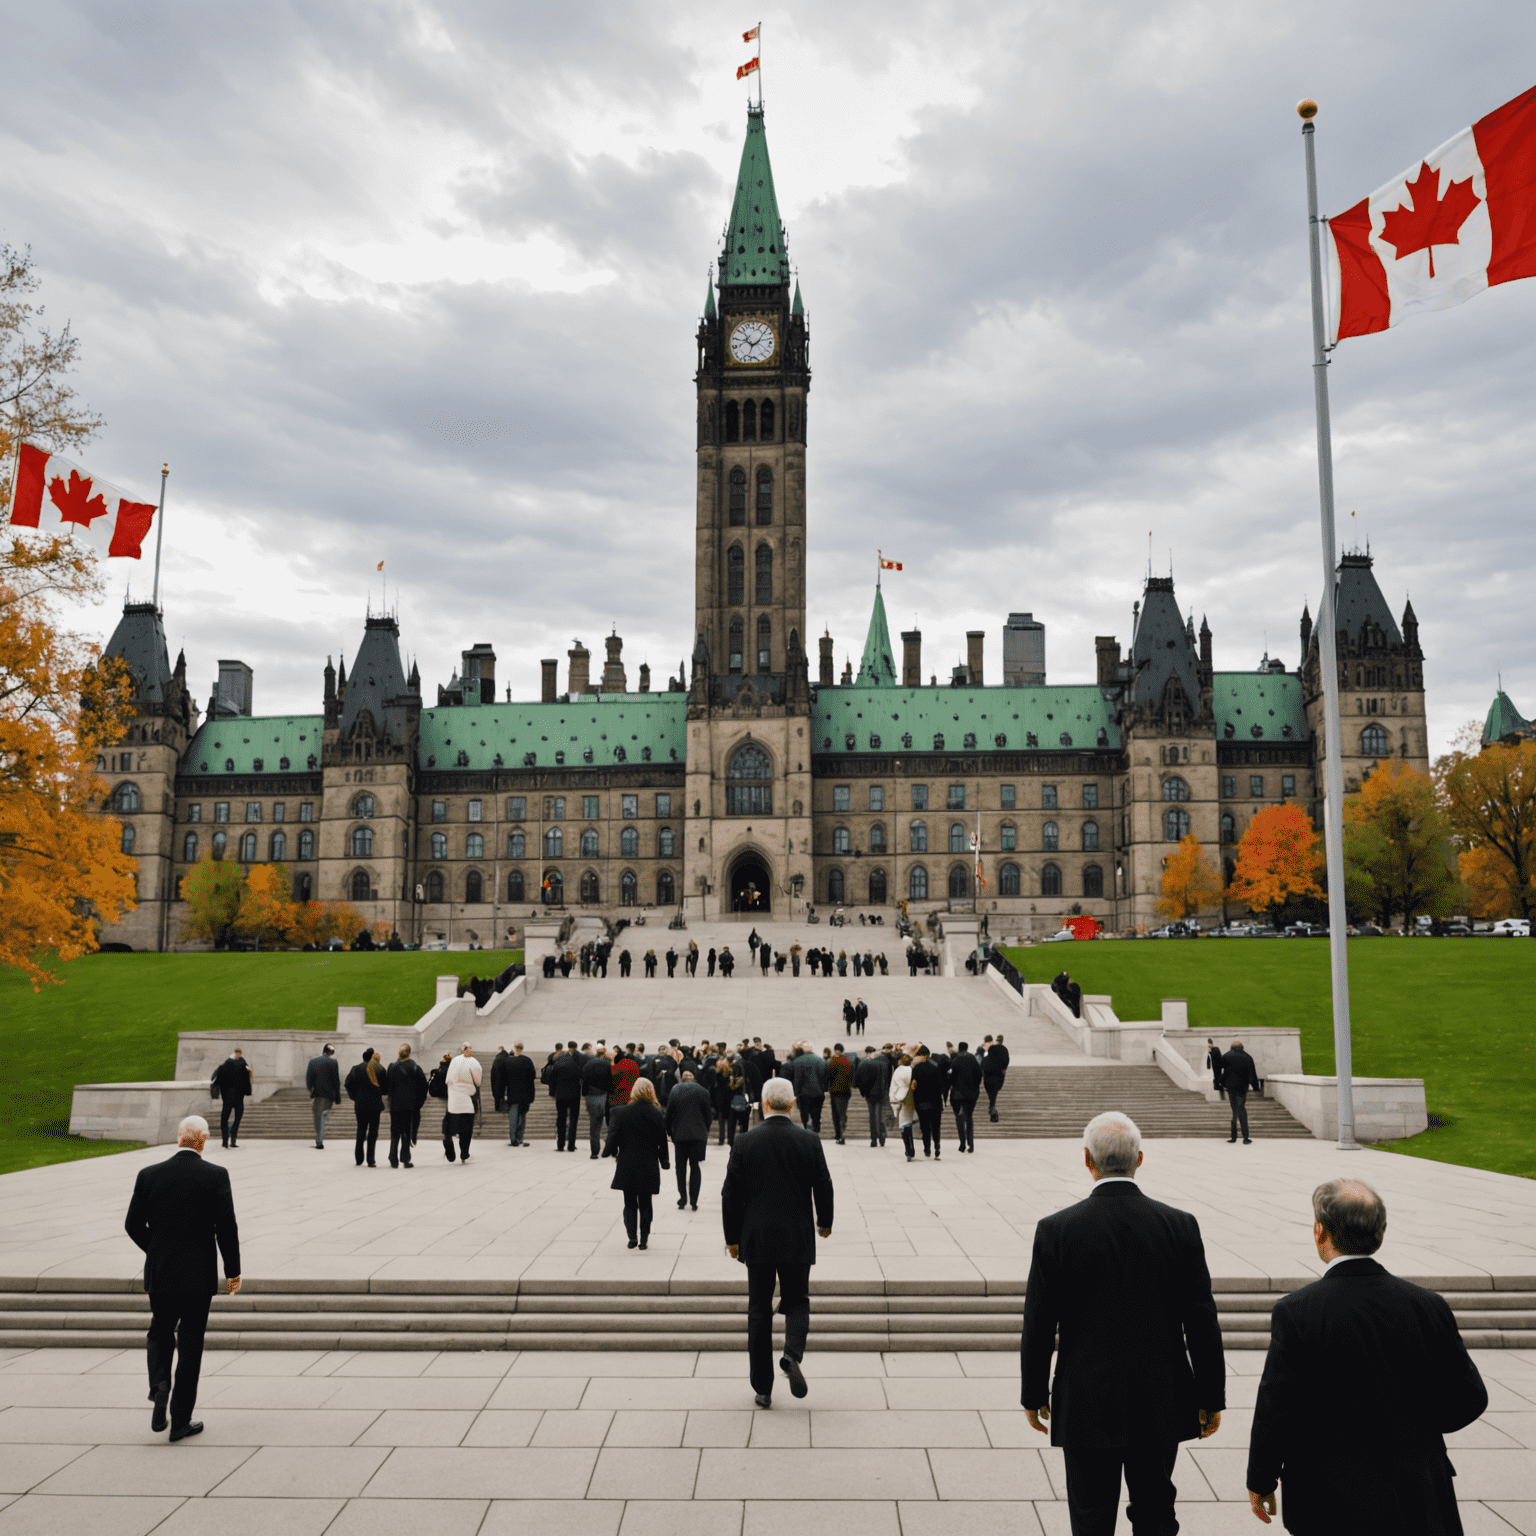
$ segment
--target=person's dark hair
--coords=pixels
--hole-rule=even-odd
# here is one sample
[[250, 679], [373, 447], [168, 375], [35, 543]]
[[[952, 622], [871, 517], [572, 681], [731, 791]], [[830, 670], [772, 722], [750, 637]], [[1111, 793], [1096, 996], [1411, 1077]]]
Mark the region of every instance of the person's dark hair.
[[1363, 1256], [1373, 1254], [1380, 1248], [1386, 1230], [1387, 1218], [1384, 1202], [1372, 1188], [1361, 1181], [1352, 1179], [1335, 1179], [1318, 1186], [1312, 1196], [1314, 1216], [1341, 1255]]
[[961, 1041], [958, 1047], [959, 1051], [965, 1052], [969, 1050], [968, 1042]]
[[334, 1047], [328, 1043], [322, 1046], [322, 1053], [327, 1056], [334, 1055]]
[[926, 1046], [919, 1046], [916, 1052], [916, 1058], [927, 1059], [932, 1055]]

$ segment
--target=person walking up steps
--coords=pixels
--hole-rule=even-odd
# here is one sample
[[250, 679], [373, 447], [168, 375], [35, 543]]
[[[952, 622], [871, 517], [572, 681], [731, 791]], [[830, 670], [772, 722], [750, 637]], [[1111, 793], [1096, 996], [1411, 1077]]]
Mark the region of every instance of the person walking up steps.
[[692, 1071], [684, 1071], [679, 1082], [669, 1095], [664, 1115], [665, 1126], [674, 1148], [679, 1210], [688, 1206], [697, 1211], [702, 1178], [702, 1162], [706, 1156], [710, 1128], [713, 1117], [710, 1095], [696, 1080]]
[[865, 1101], [869, 1119], [870, 1147], [883, 1147], [887, 1138], [884, 1118], [887, 1088], [885, 1071], [873, 1047], [868, 1047], [854, 1070], [853, 1084]]
[[888, 1100], [895, 1114], [908, 1161], [914, 1160], [915, 1152], [913, 1126], [917, 1118], [913, 1093], [912, 1078], [913, 1057], [904, 1053], [899, 1057], [889, 1085]]
[[979, 1098], [982, 1081], [982, 1067], [970, 1052], [967, 1042], [961, 1040], [957, 1051], [950, 1061], [950, 1103], [954, 1114], [957, 1138], [961, 1152], [974, 1152], [974, 1111]]
[[513, 1053], [507, 1064], [507, 1109], [510, 1145], [526, 1146], [526, 1128], [527, 1114], [535, 1095], [537, 1075], [532, 1059], [524, 1054], [523, 1042], [515, 1042]]
[[1253, 1058], [1244, 1050], [1240, 1041], [1233, 1041], [1231, 1049], [1221, 1057], [1223, 1086], [1231, 1108], [1231, 1127], [1229, 1143], [1237, 1141], [1240, 1127], [1243, 1144], [1251, 1144], [1246, 1105], [1247, 1092], [1261, 1088]]
[[988, 1037], [988, 1046], [982, 1062], [983, 1083], [988, 1099], [989, 1121], [996, 1123], [999, 1118], [996, 1107], [996, 1099], [1003, 1086], [1009, 1061], [1009, 1054], [1003, 1043], [1003, 1038], [1000, 1033], [994, 1042]]
[[220, 1126], [222, 1143], [225, 1148], [236, 1147], [239, 1125], [243, 1117], [245, 1100], [252, 1092], [251, 1074], [240, 1049], [236, 1048], [214, 1072], [211, 1082], [214, 1095], [221, 1100]]
[[927, 1046], [919, 1046], [912, 1070], [912, 1097], [920, 1125], [925, 1158], [931, 1154], [936, 1161], [941, 1155], [940, 1141], [943, 1103], [943, 1072], [933, 1061]]
[[323, 1150], [325, 1129], [332, 1109], [339, 1104], [341, 1097], [341, 1082], [338, 1063], [334, 1060], [334, 1047], [327, 1043], [319, 1056], [311, 1058], [306, 1067], [306, 1089], [310, 1093], [315, 1130], [315, 1147]]

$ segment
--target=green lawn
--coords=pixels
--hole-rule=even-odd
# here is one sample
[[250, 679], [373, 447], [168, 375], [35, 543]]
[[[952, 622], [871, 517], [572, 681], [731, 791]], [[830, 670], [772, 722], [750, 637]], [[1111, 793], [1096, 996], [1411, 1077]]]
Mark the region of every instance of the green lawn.
[[[1413, 1139], [1381, 1145], [1402, 1153], [1536, 1178], [1536, 1141], [1529, 1122], [1536, 1082], [1533, 1012], [1536, 944], [1517, 940], [1380, 938], [1349, 941], [1354, 1072], [1360, 1076], [1423, 1077], [1432, 1128]], [[1121, 1020], [1158, 1019], [1162, 997], [1187, 998], [1191, 1028], [1228, 1038], [1246, 1025], [1299, 1026], [1305, 1071], [1330, 1075], [1334, 1068], [1328, 942], [1322, 939], [1091, 942], [1008, 952], [1030, 982], [1046, 982], [1064, 968], [1086, 993], [1110, 994]]]
[[437, 974], [495, 975], [521, 952], [443, 952], [167, 954], [96, 954], [54, 969], [66, 984], [36, 994], [20, 973], [0, 968], [0, 1005], [8, 1079], [13, 1090], [0, 1124], [0, 1173], [122, 1150], [136, 1144], [85, 1140], [67, 1135], [72, 1089], [77, 1082], [156, 1080], [173, 1076], [178, 1030], [334, 1029], [338, 1004], [365, 1004], [372, 1022], [409, 1024], [431, 1007]]

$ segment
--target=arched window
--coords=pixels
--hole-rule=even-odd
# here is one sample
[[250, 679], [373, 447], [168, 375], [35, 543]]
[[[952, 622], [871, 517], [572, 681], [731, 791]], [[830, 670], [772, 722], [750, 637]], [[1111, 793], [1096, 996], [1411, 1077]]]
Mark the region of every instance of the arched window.
[[1061, 871], [1054, 863], [1048, 863], [1042, 868], [1041, 877], [1041, 895], [1046, 896], [1059, 896], [1061, 892]]
[[211, 851], [213, 859], [222, 859], [225, 855], [227, 843], [227, 835], [222, 830], [214, 833], [211, 842]]
[[256, 835], [253, 831], [243, 835], [240, 842], [240, 851], [239, 858], [242, 863], [254, 863], [257, 858], [257, 848]]
[[354, 803], [353, 810], [354, 816], [361, 819], [370, 819], [374, 816], [375, 803], [372, 796], [364, 794], [357, 797]]
[[759, 417], [760, 439], [764, 441], [772, 441], [775, 433], [775, 407], [773, 401], [765, 398], [761, 403]]
[[1059, 830], [1056, 823], [1048, 821], [1042, 827], [1042, 848], [1046, 851], [1056, 851], [1059, 847]]
[[909, 872], [909, 900], [926, 900], [928, 893], [928, 882], [926, 869], [921, 866], [914, 866]]
[[874, 853], [883, 853], [886, 849], [886, 832], [882, 824], [876, 823], [869, 830], [869, 852]]
[[112, 802], [113, 810], [120, 813], [130, 813], [139, 811], [141, 807], [141, 798], [137, 785], [130, 783], [122, 783], [113, 791]]
[[743, 438], [750, 441], [756, 439], [757, 415], [756, 402], [749, 400], [742, 405], [742, 416]]
[[962, 823], [952, 823], [949, 829], [948, 838], [949, 851], [953, 853], [960, 853], [966, 851], [967, 845], [966, 831]]
[[596, 904], [600, 901], [600, 890], [598, 877], [595, 871], [588, 870], [582, 874], [580, 882], [580, 902], [587, 905]]
[[525, 898], [524, 877], [522, 871], [513, 871], [508, 874], [507, 889], [507, 899], [509, 903], [521, 903]]
[[483, 878], [481, 872], [477, 870], [471, 870], [466, 877], [465, 892], [465, 900], [467, 904], [479, 904], [483, 899]]
[[1088, 865], [1083, 872], [1083, 893], [1085, 897], [1098, 898], [1103, 897], [1103, 869], [1097, 865]]
[[432, 903], [441, 903], [444, 898], [444, 879], [441, 872], [434, 870], [429, 873], [427, 880], [427, 902]]
[[675, 905], [675, 885], [673, 875], [668, 871], [662, 871], [657, 875], [656, 900], [658, 906], [663, 907]]
[[1165, 813], [1165, 840], [1169, 842], [1178, 842], [1190, 834], [1190, 818], [1188, 813], [1180, 810], [1170, 810]]
[[1360, 742], [1362, 755], [1379, 756], [1386, 755], [1389, 751], [1388, 733], [1381, 725], [1372, 724], [1365, 727], [1361, 733]]
[[729, 479], [729, 526], [746, 526], [746, 473], [740, 466], [732, 469]]
[[868, 900], [871, 905], [884, 905], [887, 899], [887, 878], [884, 869], [877, 869], [870, 872], [868, 889], [869, 893]]
[[189, 832], [184, 835], [183, 854], [183, 862], [190, 863], [196, 862], [198, 855], [198, 835], [194, 832]]
[[546, 906], [563, 906], [563, 879], [559, 870], [547, 870], [544, 875], [542, 886], [542, 900]]
[[271, 835], [269, 849], [269, 857], [272, 862], [283, 862], [286, 857], [286, 834], [280, 830]]
[[371, 884], [369, 874], [364, 870], [356, 870], [351, 878], [350, 891], [352, 902], [368, 902], [371, 898]]
[[136, 837], [135, 827], [125, 824], [121, 829], [121, 837], [120, 841], [121, 851], [125, 854], [133, 854]]
[[727, 402], [725, 408], [725, 438], [727, 442], [737, 442], [740, 437], [740, 412], [738, 402], [733, 400]]
[[733, 605], [743, 604], [745, 600], [744, 554], [740, 545], [731, 545], [727, 555], [727, 602]]
[[659, 830], [657, 851], [659, 857], [670, 858], [675, 855], [675, 834], [673, 828], [665, 827]]
[[773, 520], [773, 479], [771, 470], [765, 466], [759, 466], [756, 475], [756, 521], [758, 526], [770, 526]]
[[1176, 802], [1188, 801], [1191, 797], [1188, 783], [1179, 776], [1175, 775], [1164, 780], [1162, 786], [1162, 797], [1165, 801]]
[[761, 674], [771, 671], [771, 621], [765, 613], [759, 617], [757, 624], [757, 671]]
[[773, 601], [773, 552], [770, 546], [765, 543], [758, 546], [755, 552], [755, 576], [754, 599], [757, 604], [767, 604]]
[[484, 835], [477, 833], [471, 833], [466, 836], [466, 857], [470, 859], [480, 859], [484, 857]]
[[850, 834], [848, 828], [839, 825], [833, 829], [833, 855], [847, 855], [851, 850]]
[[524, 832], [518, 831], [509, 834], [508, 839], [507, 852], [509, 858], [522, 858], [526, 856], [526, 838]]
[[1005, 851], [1014, 851], [1017, 847], [1017, 829], [1013, 823], [1009, 822], [1003, 824], [1000, 830], [1000, 846]]
[[1096, 821], [1089, 820], [1083, 823], [1081, 831], [1081, 846], [1084, 851], [1096, 851], [1099, 846], [1099, 828]]
[[632, 907], [638, 905], [638, 882], [635, 873], [631, 870], [625, 870], [621, 875], [620, 885], [621, 889], [621, 906]]
[[956, 864], [952, 867], [949, 873], [948, 886], [950, 899], [964, 899], [970, 895], [970, 873], [965, 866]]
[[431, 857], [435, 860], [444, 860], [447, 856], [447, 839], [445, 833], [432, 833], [431, 838]]
[[371, 828], [360, 827], [353, 829], [351, 843], [352, 857], [371, 857], [373, 852], [373, 833]]
[[827, 899], [830, 905], [841, 905], [845, 899], [845, 884], [844, 873], [840, 870], [835, 869], [828, 872], [827, 891]]
[[1235, 829], [1235, 817], [1230, 813], [1224, 813], [1221, 818], [1220, 825], [1220, 836], [1222, 844], [1230, 844], [1236, 840]]
[[314, 835], [312, 831], [306, 830], [300, 832], [298, 844], [298, 861], [311, 861], [314, 856]]
[[772, 764], [767, 752], [753, 743], [748, 743], [739, 749], [732, 758], [727, 773], [727, 815], [772, 815]]
[[909, 829], [910, 845], [910, 851], [914, 853], [924, 853], [928, 851], [928, 830], [925, 821], [918, 820], [912, 822]]
[[728, 656], [728, 671], [733, 674], [740, 674], [743, 670], [744, 629], [740, 615], [731, 620]]
[[594, 829], [587, 829], [581, 833], [579, 849], [580, 856], [584, 858], [594, 858], [598, 856], [599, 849], [598, 832]]
[[638, 857], [639, 851], [638, 844], [639, 840], [637, 828], [625, 827], [621, 834], [621, 856], [627, 858]]
[[559, 828], [549, 828], [544, 835], [544, 857], [549, 858], [558, 858], [563, 856], [563, 830]]
[[1011, 862], [1002, 865], [999, 874], [999, 893], [1004, 896], [1016, 896], [1020, 894], [1020, 871], [1017, 865]]

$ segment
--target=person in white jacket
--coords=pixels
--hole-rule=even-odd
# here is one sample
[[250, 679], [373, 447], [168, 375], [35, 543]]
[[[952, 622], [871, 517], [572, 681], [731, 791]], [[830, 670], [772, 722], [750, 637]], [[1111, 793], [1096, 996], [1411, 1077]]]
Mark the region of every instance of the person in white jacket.
[[888, 1096], [892, 1108], [895, 1113], [908, 1160], [912, 1160], [915, 1156], [913, 1125], [918, 1117], [912, 1091], [912, 1072], [913, 1058], [904, 1052], [899, 1058], [897, 1067], [892, 1076]]
[[474, 1127], [474, 1099], [482, 1080], [482, 1065], [474, 1059], [471, 1047], [467, 1042], [463, 1047], [461, 1056], [451, 1061], [446, 1074], [447, 1100], [443, 1123], [443, 1137], [446, 1160], [455, 1161], [453, 1138], [457, 1134], [461, 1162], [467, 1163], [470, 1158], [470, 1148]]

